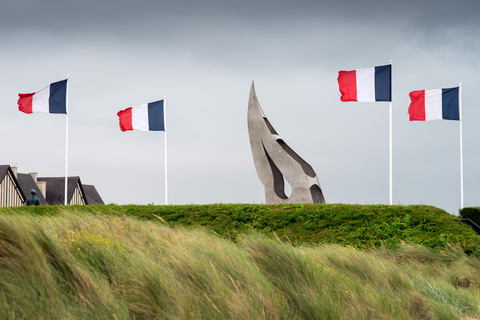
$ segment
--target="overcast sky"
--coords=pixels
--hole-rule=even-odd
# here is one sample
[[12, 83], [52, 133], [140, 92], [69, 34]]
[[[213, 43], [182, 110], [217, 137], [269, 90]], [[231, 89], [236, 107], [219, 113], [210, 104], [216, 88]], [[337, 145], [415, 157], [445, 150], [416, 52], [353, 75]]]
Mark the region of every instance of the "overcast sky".
[[480, 69], [480, 4], [479, 0], [386, 1], [260, 0], [226, 1], [84, 0], [78, 1], [50, 0], [0, 0], [0, 127], [2, 131], [0, 164], [18, 165], [19, 172], [38, 172], [38, 176], [65, 176], [65, 115], [25, 114], [17, 110], [18, 93], [37, 91], [47, 85], [70, 76], [69, 99], [69, 175], [80, 176], [83, 184], [94, 184], [106, 203], [165, 204], [164, 171], [164, 132], [120, 132], [116, 114], [119, 110], [167, 97], [168, 196], [170, 204], [265, 203], [264, 190], [254, 168], [247, 127], [247, 108], [251, 82], [255, 81], [256, 92], [262, 109], [284, 141], [315, 169], [327, 203], [388, 204], [388, 145], [389, 122], [388, 103], [341, 103], [337, 81], [338, 70], [350, 70], [387, 64], [392, 60], [393, 78], [393, 204], [432, 204], [457, 215], [460, 204], [460, 166], [459, 121], [408, 122], [409, 91], [448, 88], [462, 83], [464, 179], [465, 206], [479, 206], [480, 184], [480, 110], [477, 100]]

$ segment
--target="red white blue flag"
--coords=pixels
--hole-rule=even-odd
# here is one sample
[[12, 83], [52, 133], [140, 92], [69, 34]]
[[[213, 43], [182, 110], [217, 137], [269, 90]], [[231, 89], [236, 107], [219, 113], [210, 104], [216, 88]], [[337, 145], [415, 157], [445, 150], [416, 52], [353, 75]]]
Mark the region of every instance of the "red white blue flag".
[[386, 65], [367, 68], [365, 68], [348, 71], [339, 71], [338, 78], [337, 78], [341, 95], [341, 101], [345, 102], [350, 101], [366, 102], [387, 101], [391, 101], [391, 65]]
[[120, 111], [117, 114], [119, 118], [119, 124], [122, 131], [136, 130], [145, 131], [165, 131], [164, 118], [164, 100], [154, 102], [128, 108]]
[[425, 121], [441, 119], [448, 120], [460, 120], [459, 109], [459, 87], [430, 90], [423, 90], [413, 91], [409, 94], [411, 101], [408, 110], [410, 121]]
[[36, 112], [45, 113], [49, 113], [66, 114], [66, 101], [67, 83], [67, 79], [50, 84], [49, 86], [48, 86], [36, 92], [24, 94], [20, 93], [19, 92], [18, 109], [23, 112], [29, 114]]

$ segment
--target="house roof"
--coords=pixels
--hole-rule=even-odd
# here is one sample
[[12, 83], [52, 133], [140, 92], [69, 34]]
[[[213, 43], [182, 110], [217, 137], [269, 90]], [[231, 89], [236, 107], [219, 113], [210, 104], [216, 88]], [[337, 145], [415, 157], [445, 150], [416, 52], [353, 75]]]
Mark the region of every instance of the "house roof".
[[103, 200], [102, 199], [96, 189], [95, 186], [91, 185], [85, 185], [84, 183], [83, 188], [87, 202], [88, 205], [99, 204], [104, 204]]
[[27, 198], [26, 194], [24, 193], [20, 184], [14, 173], [11, 168], [10, 165], [0, 165], [0, 184], [3, 180], [9, 171], [11, 175], [14, 181], [14, 182], [18, 188], [22, 197], [24, 202]]
[[[65, 177], [40, 177], [36, 180], [47, 182], [46, 193], [46, 198], [47, 202], [51, 205], [60, 204], [64, 204], [65, 190]], [[68, 177], [68, 187], [67, 202], [69, 203], [72, 199], [75, 188], [78, 182], [82, 194], [85, 195], [80, 179], [77, 175], [73, 177]]]
[[7, 173], [7, 172], [10, 167], [9, 165], [0, 165], [0, 182], [3, 181], [4, 178]]
[[[38, 177], [36, 181], [42, 181], [46, 182], [46, 195], [43, 195], [36, 183], [31, 174], [26, 174], [18, 173], [16, 177], [10, 165], [0, 165], [0, 183], [4, 180], [9, 172], [24, 202], [28, 198], [31, 189], [37, 190], [36, 196], [39, 198], [42, 205], [47, 205], [64, 204], [65, 178], [63, 177]], [[71, 199], [72, 200], [75, 189], [78, 183], [82, 195], [87, 205], [96, 204], [104, 204], [103, 200], [96, 189], [93, 185], [83, 185], [81, 182], [80, 177], [76, 176], [72, 177], [68, 177], [68, 191], [67, 200], [70, 204]]]
[[31, 194], [30, 193], [31, 189], [35, 189], [37, 192], [36, 196], [39, 198], [41, 205], [48, 205], [48, 203], [44, 196], [40, 191], [32, 176], [29, 174], [18, 173], [17, 175], [17, 179], [21, 188], [23, 191], [25, 195]]

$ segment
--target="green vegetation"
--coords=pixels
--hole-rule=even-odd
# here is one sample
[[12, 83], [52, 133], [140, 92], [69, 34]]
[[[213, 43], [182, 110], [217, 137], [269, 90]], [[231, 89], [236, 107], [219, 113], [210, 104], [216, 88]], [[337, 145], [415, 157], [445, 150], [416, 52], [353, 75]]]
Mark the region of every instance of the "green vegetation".
[[[324, 205], [263, 206], [259, 205], [162, 206], [107, 206], [36, 207], [6, 208], [0, 210], [0, 319], [370, 319], [480, 319], [480, 258], [476, 255], [478, 239], [459, 219], [433, 207], [417, 206], [411, 207]], [[327, 223], [335, 211], [351, 221], [341, 221], [340, 217]], [[355, 239], [346, 237], [355, 233], [355, 228], [364, 228]], [[318, 230], [311, 230], [313, 221], [320, 223]], [[450, 235], [439, 240], [438, 232]], [[333, 232], [327, 237], [319, 236], [322, 232]], [[367, 236], [369, 244], [358, 241]], [[417, 237], [418, 241], [402, 242]], [[282, 210], [286, 221], [281, 222]], [[379, 228], [374, 230], [375, 220]], [[334, 244], [325, 244], [331, 239]]]
[[[295, 245], [327, 243], [353, 246], [359, 248], [369, 248], [380, 245], [392, 248], [398, 247], [402, 241], [421, 245], [432, 248], [440, 248], [452, 244], [458, 245], [468, 254], [480, 252], [480, 237], [467, 225], [461, 223], [460, 219], [436, 207], [419, 205], [413, 206], [363, 205], [328, 204], [252, 205], [248, 204], [216, 204], [212, 205], [148, 206], [133, 205], [119, 206], [115, 205], [99, 206], [70, 206], [69, 211], [76, 214], [87, 213], [120, 216], [129, 216], [147, 220], [165, 221], [171, 226], [202, 226], [228, 239], [234, 240], [238, 234], [254, 230], [269, 236], [276, 236]], [[27, 212], [43, 215], [56, 215], [62, 210], [63, 206], [7, 208], [0, 210], [0, 214], [15, 214]]]
[[475, 222], [475, 223], [480, 224], [480, 207], [465, 207], [467, 208], [462, 208], [459, 213], [462, 218], [468, 218]]

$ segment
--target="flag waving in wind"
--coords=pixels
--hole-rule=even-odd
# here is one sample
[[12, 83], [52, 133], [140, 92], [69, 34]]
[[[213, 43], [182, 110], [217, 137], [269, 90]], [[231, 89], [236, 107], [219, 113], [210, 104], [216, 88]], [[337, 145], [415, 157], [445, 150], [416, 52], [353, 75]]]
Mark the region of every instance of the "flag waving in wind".
[[165, 119], [166, 115], [165, 110], [165, 96], [164, 99], [157, 101], [137, 106], [127, 108], [118, 112], [117, 114], [119, 118], [119, 124], [121, 131], [137, 130], [144, 131], [164, 131], [165, 147], [165, 204], [168, 204], [168, 194], [167, 171], [167, 136]]
[[24, 94], [20, 93], [19, 92], [18, 109], [25, 113], [30, 114], [35, 112], [48, 113], [67, 114], [66, 105], [67, 79], [50, 84], [50, 85], [36, 92]]
[[459, 109], [459, 87], [454, 87], [454, 88], [427, 90], [422, 90], [414, 91], [409, 94], [411, 101], [408, 111], [410, 121], [424, 121], [441, 119], [448, 120], [460, 120]]
[[65, 161], [65, 178], [64, 205], [67, 205], [68, 185], [68, 124], [67, 101], [68, 75], [67, 79], [52, 83], [39, 91], [25, 94], [19, 93], [18, 105], [18, 109], [26, 114], [37, 113], [65, 114], [66, 124], [66, 143], [65, 154], [66, 152]]
[[369, 68], [365, 68], [348, 71], [339, 71], [337, 79], [341, 96], [340, 98], [342, 102], [354, 101], [363, 102], [374, 102], [385, 101], [389, 102], [389, 162], [389, 204], [393, 205], [392, 180], [392, 68], [391, 61], [389, 65], [377, 66]]
[[411, 121], [425, 121], [442, 119], [445, 120], [454, 120], [459, 121], [460, 135], [460, 208], [464, 208], [463, 175], [463, 134], [462, 123], [461, 86], [461, 82], [458, 87], [429, 90], [419, 90], [410, 92], [409, 97], [410, 95], [411, 102], [408, 109], [409, 119]]
[[366, 102], [387, 101], [392, 101], [391, 96], [391, 65], [385, 65], [368, 68], [365, 68], [348, 71], [339, 71], [338, 79], [339, 88], [341, 95], [341, 101], [345, 102], [350, 101]]
[[132, 107], [122, 110], [117, 113], [119, 120], [120, 129], [123, 131], [133, 130], [148, 131], [165, 131], [164, 114], [164, 100], [159, 100], [159, 101]]

